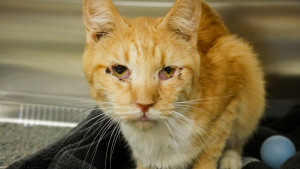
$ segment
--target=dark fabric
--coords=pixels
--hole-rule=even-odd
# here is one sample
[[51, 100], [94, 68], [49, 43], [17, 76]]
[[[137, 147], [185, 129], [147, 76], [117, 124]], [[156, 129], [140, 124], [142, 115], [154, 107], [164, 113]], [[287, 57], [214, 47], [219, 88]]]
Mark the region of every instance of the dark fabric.
[[265, 164], [261, 162], [253, 162], [251, 163], [250, 163], [243, 167], [242, 169], [271, 169], [271, 167], [269, 167]]
[[[115, 124], [106, 119], [100, 123], [97, 120], [101, 117], [102, 111], [96, 110], [90, 114], [88, 118], [59, 140], [45, 148], [9, 166], [7, 169], [102, 169], [106, 168], [117, 169], [128, 169], [135, 168], [135, 165], [130, 155], [130, 150], [121, 134], [114, 140], [115, 136], [118, 132]], [[115, 146], [112, 154], [111, 163], [110, 160], [111, 144], [115, 141]], [[106, 152], [108, 157], [106, 160]]]
[[282, 164], [281, 169], [300, 169], [300, 151], [297, 152], [299, 153], [296, 153], [293, 157], [289, 158], [286, 162]]
[[[258, 128], [258, 129], [249, 141], [244, 147], [244, 156], [256, 158], [261, 160], [260, 153], [260, 148], [262, 144], [268, 137], [276, 135], [282, 135], [290, 139], [294, 144], [296, 148], [297, 153], [285, 162], [280, 169], [300, 169], [300, 106], [294, 108], [283, 117], [279, 119], [273, 118], [266, 118], [262, 120], [261, 124]], [[260, 169], [264, 169], [265, 168], [259, 167], [256, 168]], [[242, 168], [245, 169], [247, 168]]]
[[[101, 111], [96, 110], [91, 113], [87, 119], [76, 127], [68, 134], [59, 140], [34, 154], [12, 164], [8, 169], [131, 169], [136, 167], [131, 157], [131, 152], [122, 135], [114, 139], [118, 129], [115, 124], [108, 120], [105, 120], [100, 123], [97, 121], [102, 114]], [[260, 159], [260, 148], [264, 140], [273, 135], [283, 135], [291, 139], [295, 146], [298, 153], [289, 159], [282, 165], [281, 169], [300, 169], [300, 107], [296, 107], [289, 112], [286, 116], [280, 119], [274, 119], [268, 118], [264, 119], [253, 136], [244, 148], [244, 156]], [[255, 160], [244, 163], [243, 169], [269, 169], [271, 168], [259, 161]], [[111, 146], [114, 141], [116, 142], [110, 161], [110, 154]]]

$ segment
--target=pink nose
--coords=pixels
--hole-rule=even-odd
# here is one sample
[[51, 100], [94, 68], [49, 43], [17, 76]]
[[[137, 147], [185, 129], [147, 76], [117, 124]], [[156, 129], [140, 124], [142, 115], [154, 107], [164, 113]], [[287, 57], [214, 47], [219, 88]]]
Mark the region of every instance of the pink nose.
[[153, 106], [153, 104], [141, 104], [137, 103], [137, 104], [140, 108], [141, 110], [144, 114], [148, 111], [151, 106]]

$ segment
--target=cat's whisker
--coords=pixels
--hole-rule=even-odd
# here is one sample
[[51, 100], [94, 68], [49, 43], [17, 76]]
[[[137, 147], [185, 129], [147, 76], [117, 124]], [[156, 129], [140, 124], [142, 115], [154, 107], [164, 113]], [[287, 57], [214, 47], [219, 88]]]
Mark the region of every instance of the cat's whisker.
[[119, 126], [119, 128], [117, 132], [117, 134], [113, 141], [113, 145], [111, 149], [110, 156], [110, 169], [111, 167], [112, 162], [111, 164], [112, 159], [112, 156], [114, 149], [115, 146], [119, 136], [120, 136], [121, 131], [121, 127], [123, 123], [120, 119]]
[[[193, 150], [194, 155], [200, 165], [201, 163], [199, 160], [197, 154], [196, 156], [194, 151]], [[200, 142], [202, 146], [203, 144], [203, 142], [199, 139], [198, 135], [197, 138]], [[211, 155], [207, 152], [206, 148], [205, 147], [204, 149], [209, 156]], [[204, 169], [202, 165], [201, 168], [203, 168]], [[209, 145], [208, 144], [208, 146], [209, 146]]]
[[219, 103], [223, 103], [221, 102], [199, 102], [201, 103], [197, 102], [191, 102], [187, 101], [185, 102], [175, 102], [172, 104], [179, 106], [181, 106], [183, 104], [191, 104], [195, 105], [204, 104], [208, 104]]
[[[110, 121], [108, 126], [105, 131], [103, 131], [99, 139], [95, 149], [94, 150], [92, 154], [93, 156], [91, 164], [93, 163], [95, 157], [99, 144], [106, 133], [115, 123], [114, 119], [110, 118]], [[116, 127], [115, 127], [112, 132], [112, 135], [110, 137], [110, 139], [108, 140], [110, 140], [113, 133], [115, 131]], [[106, 159], [105, 161], [105, 167], [106, 165]], [[109, 141], [108, 145], [109, 146], [110, 141]], [[107, 157], [107, 154], [106, 155]]]
[[187, 141], [185, 136], [181, 129], [175, 121], [171, 118], [167, 117], [167, 118], [170, 122], [171, 123], [172, 123], [174, 127], [177, 131], [179, 134], [180, 132], [180, 134], [183, 138], [186, 144], [186, 146], [190, 146], [189, 142]]
[[178, 154], [180, 154], [177, 147], [178, 143], [177, 143], [173, 134], [167, 122], [169, 121], [168, 118], [167, 119], [168, 121], [165, 121], [165, 123], [167, 127], [170, 132], [173, 139], [176, 145], [176, 150]]
[[87, 152], [87, 154], [84, 160], [83, 167], [84, 167], [86, 159], [88, 155], [91, 148], [91, 147], [98, 136], [101, 132], [104, 133], [106, 133], [107, 129], [109, 126], [109, 124], [111, 124], [112, 119], [109, 119], [103, 126], [99, 131], [93, 140]]
[[90, 109], [92, 110], [88, 110], [81, 113], [75, 117], [69, 122], [71, 122], [75, 121], [78, 117], [86, 113], [89, 113], [95, 110], [98, 110], [96, 109]]
[[88, 120], [79, 126], [73, 131], [69, 133], [67, 137], [64, 139], [63, 143], [72, 135], [76, 133], [74, 132], [77, 132], [79, 130], [88, 123], [93, 120], [99, 117], [103, 116], [105, 115], [101, 114], [99, 115], [98, 115]]
[[[187, 125], [187, 124], [183, 122], [180, 118], [183, 118], [177, 115], [178, 114], [174, 114], [175, 116], [173, 117], [175, 117], [181, 122], [186, 125]], [[197, 131], [206, 143], [208, 145], [206, 146], [210, 146], [208, 144], [200, 133], [201, 132]], [[197, 136], [198, 141], [199, 140], [202, 145], [203, 145], [203, 143], [201, 139], [200, 139], [198, 135]], [[206, 148], [203, 149], [209, 154], [206, 149]], [[190, 123], [189, 120], [188, 122]], [[192, 125], [194, 126], [193, 123]]]
[[58, 105], [63, 106], [67, 106], [76, 104], [85, 103], [83, 104], [88, 103], [97, 103], [97, 101], [89, 100], [88, 101], [84, 101], [72, 102], [60, 104]]
[[109, 117], [106, 117], [106, 115], [104, 115], [96, 121], [93, 125], [85, 129], [75, 133], [72, 134], [74, 134], [85, 131], [86, 130], [88, 130], [80, 142], [77, 146], [75, 150], [75, 151], [73, 151], [72, 155], [74, 153], [84, 139], [91, 129], [96, 125], [100, 123]]
[[[215, 140], [209, 136], [206, 132], [193, 121], [189, 119], [183, 115], [175, 111], [171, 111], [174, 113], [173, 115], [177, 116], [185, 120], [191, 124], [195, 127], [196, 127], [197, 132], [198, 131], [199, 135], [201, 135], [201, 132], [199, 130], [200, 130], [205, 134], [213, 141]], [[202, 136], [203, 140], [206, 140], [203, 138]], [[207, 128], [208, 130], [208, 127]]]
[[100, 103], [107, 104], [117, 104], [113, 102], [102, 102], [96, 101], [98, 104], [102, 104]]
[[75, 154], [75, 152], [80, 145], [87, 135], [92, 128], [93, 127], [98, 124], [102, 122], [103, 121], [109, 117], [104, 116], [106, 115], [105, 114], [101, 114], [95, 117], [100, 117], [100, 115], [104, 115], [95, 122], [94, 123], [93, 125], [85, 129], [75, 133], [72, 134], [75, 134], [81, 132], [85, 130], [89, 129], [79, 143], [75, 149], [70, 156], [66, 161], [66, 163], [73, 154], [74, 152]]
[[102, 106], [106, 105], [109, 106], [113, 106], [116, 104], [112, 102], [107, 102], [91, 101], [81, 101], [77, 102], [72, 102], [58, 105], [61, 106], [70, 106], [70, 105], [74, 107], [89, 106]]
[[[113, 108], [111, 107], [112, 108], [108, 107], [106, 108], [101, 108], [101, 110], [99, 108], [96, 108], [89, 110], [84, 111], [80, 113], [70, 121], [71, 123], [75, 121], [75, 120], [81, 116], [82, 116], [87, 113], [89, 113], [96, 110], [100, 110], [101, 111], [102, 110], [109, 109]], [[58, 133], [58, 134], [62, 132], [63, 130], [62, 128]], [[83, 128], [79, 126], [76, 130], [78, 129], [79, 130], [81, 128]], [[75, 134], [77, 133], [72, 133]], [[92, 120], [91, 118], [90, 120]]]
[[[70, 122], [72, 122], [77, 119], [80, 115], [82, 115], [86, 113], [88, 113], [97, 109], [91, 109], [93, 110], [88, 110], [81, 113], [71, 120]], [[64, 128], [63, 128], [57, 133], [60, 134], [63, 130]]]
[[181, 106], [183, 107], [192, 108], [198, 110], [199, 110], [207, 114], [215, 119], [221, 123], [221, 124], [232, 132], [235, 133], [235, 132], [222, 121], [210, 113], [204, 110], [197, 107], [185, 105]]
[[[209, 136], [211, 135], [209, 135], [200, 127], [194, 123], [194, 122], [183, 115], [177, 112], [173, 111], [171, 112], [173, 112], [175, 116], [180, 117], [177, 119], [181, 121], [179, 118], [181, 118], [185, 120], [191, 124], [195, 127], [196, 127], [196, 130], [204, 141], [215, 157], [216, 158], [218, 159], [216, 155], [209, 145], [208, 143], [202, 135], [200, 131], [197, 129], [199, 129], [212, 140], [214, 141], [214, 139]], [[203, 143], [197, 134], [197, 138], [201, 143], [203, 146]], [[210, 155], [207, 150], [208, 149], [204, 148], [206, 152], [206, 153]]]
[[175, 103], [179, 103], [194, 102], [206, 100], [217, 99], [218, 99], [226, 97], [230, 97], [235, 95], [228, 95], [226, 96], [214, 97], [204, 98], [192, 100], [185, 101], [179, 102], [173, 102]]
[[[85, 129], [81, 131], [79, 132], [81, 132], [88, 129], [88, 130], [85, 134], [84, 136], [76, 147], [75, 149], [66, 161], [67, 162], [70, 158], [71, 156], [72, 158], [73, 154], [77, 149], [85, 138], [86, 136], [92, 128], [94, 126], [99, 123], [100, 123], [108, 117], [105, 117], [105, 115], [103, 116], [97, 120], [94, 124], [86, 129]], [[74, 133], [75, 134], [78, 132]]]
[[[187, 145], [188, 146], [191, 148], [195, 157], [198, 161], [200, 164], [199, 158], [198, 160], [198, 156], [195, 152], [192, 146], [189, 141], [188, 141], [186, 137], [184, 137], [184, 133], [179, 131], [178, 128], [177, 130], [181, 135], [181, 137], [182, 135], [185, 142]], [[176, 125], [180, 128], [177, 123], [173, 120], [174, 124], [173, 122], [173, 125], [176, 130], [177, 126], [176, 128]], [[172, 119], [167, 117], [167, 119], [172, 123], [171, 119], [172, 121]]]
[[[107, 157], [108, 153], [109, 145], [113, 136], [115, 137], [114, 134], [116, 135], [118, 130], [118, 125], [116, 125], [113, 130], [110, 136], [107, 146], [106, 151], [105, 164], [105, 168], [107, 168]], [[112, 140], [111, 147], [112, 149], [113, 146], [113, 142]], [[117, 124], [119, 124], [118, 121]], [[99, 145], [99, 142], [98, 143]], [[97, 146], [98, 148], [98, 145]]]
[[[77, 128], [72, 132], [75, 132], [81, 129], [84, 125], [88, 123], [92, 120], [101, 116], [105, 116], [106, 114], [108, 115], [112, 113], [109, 113], [113, 111], [109, 111], [107, 112], [105, 113], [107, 114], [104, 113], [99, 114], [98, 116], [94, 117], [91, 119], [90, 119], [82, 124], [83, 125], [78, 126], [78, 128]], [[77, 132], [78, 133], [84, 131], [85, 129], [84, 130]], [[100, 112], [100, 109], [96, 109], [94, 110], [99, 110]], [[72, 133], [72, 134], [76, 134], [77, 133]], [[90, 126], [93, 127], [93, 126], [94, 125]]]
[[[190, 120], [190, 121], [187, 122], [192, 122], [192, 121], [183, 115], [182, 114], [175, 111], [173, 112], [177, 114], [172, 114], [176, 116], [176, 115], [179, 116], [177, 115], [182, 115], [181, 119], [182, 118], [187, 118], [183, 120]], [[202, 131], [202, 127], [204, 129], [210, 129], [210, 127], [206, 126], [201, 126], [200, 130], [201, 129]], [[209, 131], [215, 134], [218, 134], [216, 133], [217, 132]], [[196, 125], [195, 123], [194, 125]], [[198, 125], [198, 127], [199, 127], [199, 126]]]

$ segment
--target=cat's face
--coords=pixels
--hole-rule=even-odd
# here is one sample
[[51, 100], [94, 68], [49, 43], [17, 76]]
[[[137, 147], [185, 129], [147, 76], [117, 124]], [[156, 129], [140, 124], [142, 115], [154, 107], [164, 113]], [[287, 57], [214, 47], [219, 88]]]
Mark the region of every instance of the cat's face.
[[[115, 120], [121, 120], [136, 127], [143, 129], [148, 129], [173, 114], [172, 111], [175, 110], [174, 103], [191, 99], [194, 89], [196, 81], [199, 75], [200, 60], [194, 40], [193, 40], [195, 33], [189, 34], [178, 29], [175, 31], [165, 24], [166, 20], [158, 19], [140, 18], [129, 20], [122, 19], [115, 11], [107, 11], [114, 16], [113, 22], [98, 22], [105, 17], [99, 17], [97, 22], [98, 26], [93, 25], [89, 27], [86, 20], [87, 32], [87, 41], [86, 50], [83, 59], [84, 70], [89, 83], [92, 96], [97, 101], [104, 112]], [[87, 13], [95, 18], [97, 17], [95, 14]], [[96, 11], [100, 7], [95, 7], [96, 9], [89, 11]], [[113, 4], [107, 2], [108, 7]], [[100, 4], [102, 9], [106, 5]], [[89, 2], [85, 2], [86, 7]]]

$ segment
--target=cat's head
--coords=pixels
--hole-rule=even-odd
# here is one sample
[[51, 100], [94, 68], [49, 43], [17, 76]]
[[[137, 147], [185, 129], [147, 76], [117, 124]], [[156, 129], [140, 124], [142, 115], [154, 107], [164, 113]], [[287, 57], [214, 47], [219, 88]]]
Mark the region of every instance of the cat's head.
[[200, 58], [196, 48], [197, 40], [197, 30], [199, 26], [201, 11], [201, 4], [200, 0], [178, 0], [167, 14], [165, 18], [152, 19], [148, 18], [142, 18], [130, 19], [122, 18], [110, 0], [84, 0], [83, 12], [86, 29], [86, 48], [83, 59], [84, 72], [89, 83], [92, 97], [97, 101], [102, 109], [107, 115], [116, 120], [121, 120], [142, 129], [148, 129], [172, 115], [175, 108], [173, 103], [192, 99], [195, 91], [195, 85], [199, 76], [200, 62]]

